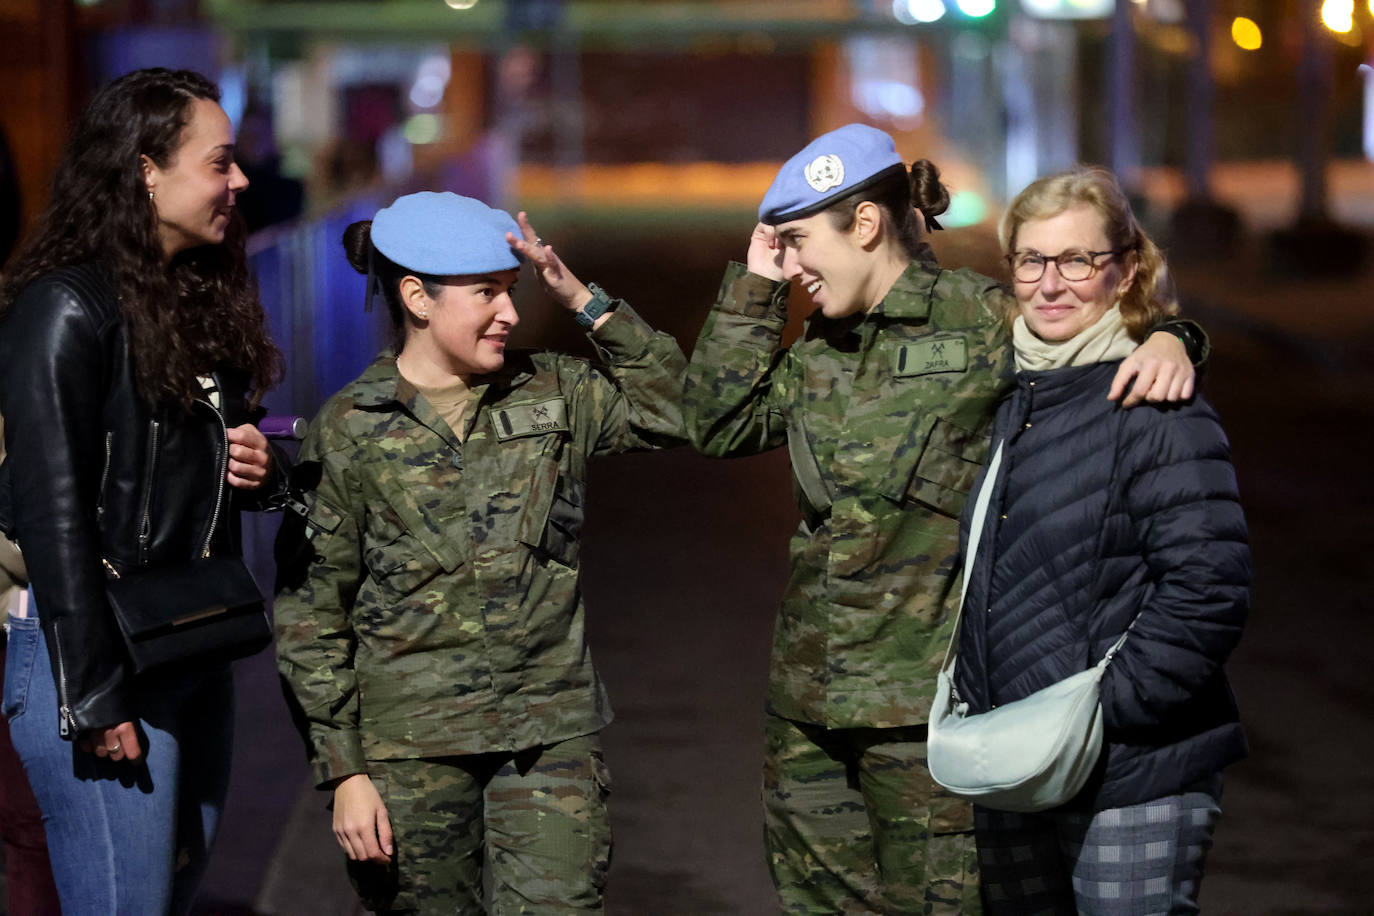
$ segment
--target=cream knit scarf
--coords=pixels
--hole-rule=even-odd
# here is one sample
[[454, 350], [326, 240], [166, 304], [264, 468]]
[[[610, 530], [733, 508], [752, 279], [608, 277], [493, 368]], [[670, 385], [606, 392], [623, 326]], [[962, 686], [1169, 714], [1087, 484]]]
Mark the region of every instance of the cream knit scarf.
[[1013, 322], [1013, 337], [1017, 371], [1042, 371], [1071, 366], [1077, 366], [1122, 359], [1134, 351], [1137, 345], [1127, 333], [1118, 305], [1114, 304], [1096, 323], [1066, 341], [1052, 342], [1042, 340], [1031, 331], [1023, 317], [1019, 316]]

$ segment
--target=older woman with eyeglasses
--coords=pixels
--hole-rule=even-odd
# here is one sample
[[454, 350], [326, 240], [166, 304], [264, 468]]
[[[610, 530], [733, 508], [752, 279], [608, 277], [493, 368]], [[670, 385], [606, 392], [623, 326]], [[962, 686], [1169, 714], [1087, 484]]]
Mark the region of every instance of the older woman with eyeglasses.
[[[889, 134], [853, 123], [815, 139], [785, 163], [762, 200], [746, 263], [729, 266], [689, 365], [682, 403], [694, 445], [706, 455], [733, 458], [787, 445], [801, 519], [791, 542], [792, 569], [775, 627], [767, 702], [763, 795], [768, 862], [784, 913], [978, 912], [972, 808], [935, 785], [926, 771], [926, 726], [937, 668], [954, 628], [947, 599], [957, 592], [959, 515], [988, 449], [993, 416], [1009, 385], [1011, 355], [1007, 297], [994, 281], [967, 270], [942, 270], [924, 241], [950, 199], [930, 161], [905, 164]], [[1095, 390], [1105, 406], [1131, 388], [1120, 404], [1182, 396], [1193, 375], [1181, 344], [1161, 333]], [[800, 340], [783, 345], [792, 285], [815, 305]]]
[[[1105, 736], [1103, 755], [1088, 786], [1069, 804], [1042, 813], [1020, 814], [975, 806], [975, 834], [987, 913], [1196, 913], [1198, 892], [1219, 809], [1222, 770], [1248, 752], [1223, 665], [1239, 638], [1249, 604], [1250, 558], [1228, 443], [1213, 408], [1202, 398], [1126, 411], [1101, 398], [1101, 390], [1153, 323], [1178, 309], [1169, 292], [1164, 257], [1137, 222], [1115, 177], [1100, 168], [1080, 168], [1039, 180], [1019, 194], [1002, 220], [1001, 234], [1014, 279], [1016, 387], [999, 410], [992, 441], [1003, 449], [987, 510], [965, 600], [955, 687], [974, 713], [1010, 703], [1095, 664], [1124, 633], [1128, 634], [1100, 684]], [[968, 540], [971, 513], [965, 512], [963, 539]]]

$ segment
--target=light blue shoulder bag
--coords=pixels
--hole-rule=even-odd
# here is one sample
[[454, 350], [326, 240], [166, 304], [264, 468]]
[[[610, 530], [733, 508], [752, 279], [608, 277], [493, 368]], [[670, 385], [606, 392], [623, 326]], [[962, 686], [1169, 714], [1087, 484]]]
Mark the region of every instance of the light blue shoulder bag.
[[950, 659], [958, 639], [964, 599], [977, 552], [990, 497], [1001, 462], [1003, 446], [1000, 442], [976, 498], [968, 543], [960, 605], [949, 649], [937, 678], [937, 686], [928, 724], [927, 761], [933, 779], [952, 793], [989, 808], [1029, 813], [1057, 806], [1073, 798], [1085, 784], [1101, 752], [1103, 730], [1098, 688], [1107, 666], [1126, 638], [1125, 632], [1098, 664], [1014, 702], [969, 716], [967, 703], [961, 702], [952, 684], [956, 660]]

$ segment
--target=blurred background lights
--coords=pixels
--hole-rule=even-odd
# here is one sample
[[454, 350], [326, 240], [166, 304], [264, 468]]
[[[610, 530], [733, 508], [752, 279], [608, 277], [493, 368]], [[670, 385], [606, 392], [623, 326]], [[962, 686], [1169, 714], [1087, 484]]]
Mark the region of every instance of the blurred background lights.
[[441, 103], [451, 75], [451, 64], [447, 55], [433, 54], [424, 58], [420, 64], [409, 94], [410, 101], [417, 109], [433, 108]]
[[411, 89], [409, 97], [411, 102], [418, 108], [431, 108], [439, 104], [443, 97], [445, 83], [439, 78], [433, 75], [421, 75], [415, 82]]
[[1321, 10], [1321, 17], [1324, 24], [1333, 31], [1340, 33], [1350, 32], [1354, 27], [1354, 0], [1324, 0]]
[[996, 5], [996, 0], [957, 0], [957, 5], [961, 12], [970, 17], [978, 18], [986, 16], [994, 10]]
[[1050, 19], [1082, 19], [1101, 18], [1111, 15], [1114, 7], [1114, 0], [1021, 0], [1021, 5], [1024, 11], [1033, 16]]
[[935, 22], [944, 16], [947, 10], [943, 0], [893, 0], [893, 15], [900, 21], [907, 24]]
[[439, 116], [432, 114], [415, 114], [404, 123], [403, 134], [407, 142], [418, 145], [433, 143], [439, 139], [441, 126]]
[[1367, 64], [1361, 64], [1358, 69], [1364, 81], [1364, 105], [1363, 150], [1366, 160], [1374, 162], [1374, 68]]
[[916, 127], [925, 108], [925, 99], [921, 92], [911, 85], [897, 81], [865, 81], [856, 94], [859, 107], [868, 115], [892, 119], [908, 129]]
[[479, 0], [444, 0], [445, 4], [449, 7], [456, 10], [467, 10], [473, 8]]
[[1233, 21], [1231, 29], [1232, 40], [1242, 49], [1249, 51], [1258, 50], [1262, 45], [1262, 34], [1258, 25], [1251, 19], [1244, 17], [1236, 17]]
[[960, 191], [952, 194], [948, 210], [937, 218], [943, 227], [956, 228], [973, 225], [983, 222], [990, 215], [987, 201], [979, 194], [972, 191]]

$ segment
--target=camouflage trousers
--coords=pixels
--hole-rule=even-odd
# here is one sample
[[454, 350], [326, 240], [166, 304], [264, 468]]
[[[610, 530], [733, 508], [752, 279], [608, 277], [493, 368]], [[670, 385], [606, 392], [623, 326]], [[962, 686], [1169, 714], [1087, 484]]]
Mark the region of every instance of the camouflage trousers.
[[612, 843], [606, 800], [611, 785], [596, 734], [515, 753], [497, 753], [436, 758], [369, 761], [369, 774], [387, 806], [396, 849], [390, 865], [348, 862], [350, 878], [367, 908], [375, 913], [456, 916], [471, 914], [557, 914], [601, 911]]
[[925, 727], [828, 729], [771, 715], [767, 716], [764, 782], [765, 834], [771, 874], [785, 914], [975, 914], [981, 913], [971, 805], [951, 796], [930, 779], [925, 760]]

